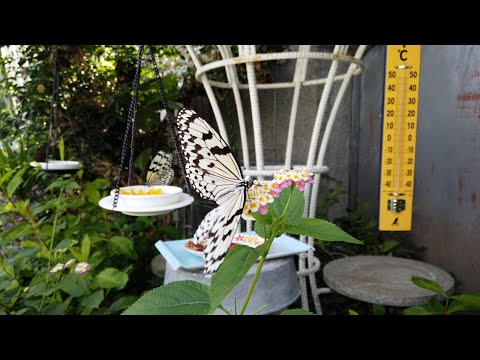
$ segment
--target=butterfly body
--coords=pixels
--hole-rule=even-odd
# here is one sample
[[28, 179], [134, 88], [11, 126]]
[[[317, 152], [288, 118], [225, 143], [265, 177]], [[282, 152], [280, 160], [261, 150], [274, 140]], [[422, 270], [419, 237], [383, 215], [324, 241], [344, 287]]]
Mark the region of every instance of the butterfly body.
[[195, 111], [183, 108], [178, 114], [177, 122], [179, 137], [186, 162], [185, 169], [189, 181], [202, 198], [216, 202], [219, 206], [209, 212], [199, 226], [194, 235], [194, 242], [204, 241], [206, 245], [204, 249], [204, 272], [207, 277], [211, 276], [218, 268], [223, 261], [239, 225], [248, 190], [254, 182], [250, 180], [244, 180], [239, 164], [235, 159], [229, 147], [221, 137], [204, 119], [197, 115]]

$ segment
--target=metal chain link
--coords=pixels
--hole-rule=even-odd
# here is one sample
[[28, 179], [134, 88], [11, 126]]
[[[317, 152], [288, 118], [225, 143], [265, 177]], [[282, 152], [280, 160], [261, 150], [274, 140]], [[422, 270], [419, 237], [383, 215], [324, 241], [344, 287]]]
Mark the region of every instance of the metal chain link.
[[133, 87], [133, 94], [128, 113], [126, 128], [123, 141], [121, 153], [121, 159], [118, 171], [118, 175], [115, 188], [115, 194], [113, 202], [113, 209], [117, 206], [118, 202], [120, 185], [127, 149], [127, 140], [130, 133], [130, 156], [129, 163], [128, 184], [130, 187], [131, 179], [131, 174], [133, 166], [135, 131], [135, 119], [137, 108], [139, 84], [141, 65], [144, 47], [143, 45], [138, 45], [138, 57], [136, 65], [136, 69]]
[[182, 169], [188, 194], [192, 195], [191, 185], [188, 179], [184, 162], [183, 155], [176, 133], [173, 116], [173, 113], [168, 104], [163, 84], [157, 64], [155, 59], [153, 45], [148, 45], [150, 53], [150, 59], [153, 65], [155, 72], [160, 92], [162, 102], [167, 115], [166, 117], [173, 140], [176, 152], [178, 157], [179, 163]]
[[56, 118], [56, 113], [58, 92], [59, 78], [58, 55], [58, 46], [53, 44], [53, 57], [54, 73], [53, 82], [52, 97], [50, 113], [49, 122], [49, 131], [47, 141], [45, 163], [46, 161], [46, 170], [48, 170], [48, 161], [51, 143], [52, 143], [52, 130], [54, 131], [54, 135], [53, 144], [57, 143], [56, 142], [56, 136], [57, 132], [56, 125], [57, 125]]

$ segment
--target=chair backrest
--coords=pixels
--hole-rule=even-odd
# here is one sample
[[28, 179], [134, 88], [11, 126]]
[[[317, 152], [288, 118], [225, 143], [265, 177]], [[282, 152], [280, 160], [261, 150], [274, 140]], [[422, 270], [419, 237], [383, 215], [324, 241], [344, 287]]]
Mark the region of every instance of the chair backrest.
[[[335, 45], [332, 52], [312, 51], [313, 45], [299, 45], [297, 51], [266, 53], [257, 53], [256, 45], [239, 45], [235, 47], [228, 45], [217, 45], [216, 48], [222, 59], [203, 63], [200, 54], [194, 46], [186, 45], [188, 53], [196, 68], [196, 79], [203, 84], [214, 114], [220, 134], [228, 142], [229, 138], [221, 111], [213, 88], [232, 89], [239, 125], [243, 166], [243, 172], [246, 177], [255, 177], [260, 180], [272, 176], [278, 169], [306, 167], [315, 174], [315, 184], [305, 187], [305, 216], [314, 217], [319, 189], [320, 175], [328, 171], [328, 167], [324, 162], [325, 154], [334, 122], [342, 100], [346, 92], [352, 76], [359, 75], [363, 64], [361, 60], [367, 46], [362, 44], [356, 48], [353, 56], [347, 54], [350, 45]], [[259, 98], [259, 91], [293, 88], [293, 94], [282, 163], [265, 164], [264, 134], [262, 134], [262, 113]], [[302, 88], [323, 85], [316, 114], [308, 114], [313, 125], [304, 160], [297, 163], [293, 161], [294, 149], [300, 140], [303, 148], [307, 139], [299, 138], [298, 121]], [[270, 83], [257, 83], [256, 64], [268, 61], [284, 61], [289, 60], [296, 62], [293, 77], [290, 81]], [[319, 261], [314, 259], [312, 250], [306, 257], [300, 257], [299, 268], [299, 276], [312, 275], [319, 267]], [[330, 61], [327, 75], [307, 80], [307, 68], [311, 61]], [[208, 74], [217, 69], [225, 69], [227, 82], [210, 79]], [[248, 90], [250, 106], [250, 114], [242, 101], [241, 90]], [[252, 119], [251, 134], [253, 131], [253, 140], [248, 136], [246, 117]], [[240, 78], [239, 69], [246, 70], [246, 83], [241, 83]], [[310, 281], [314, 294], [317, 289], [314, 276], [310, 276]], [[306, 239], [302, 237], [301, 240], [313, 246], [313, 238]], [[321, 313], [320, 303], [316, 300], [315, 305], [318, 313]], [[250, 156], [250, 150], [253, 141], [254, 162]], [[306, 296], [302, 296], [303, 306], [308, 308]], [[339, 88], [333, 91], [335, 81], [340, 83]], [[302, 288], [306, 289], [306, 280], [302, 280]], [[333, 106], [327, 106], [334, 97]], [[247, 230], [251, 230], [251, 224], [247, 224]], [[239, 64], [246, 64], [243, 69]], [[235, 57], [232, 50], [236, 50]], [[274, 151], [284, 150], [279, 148]]]

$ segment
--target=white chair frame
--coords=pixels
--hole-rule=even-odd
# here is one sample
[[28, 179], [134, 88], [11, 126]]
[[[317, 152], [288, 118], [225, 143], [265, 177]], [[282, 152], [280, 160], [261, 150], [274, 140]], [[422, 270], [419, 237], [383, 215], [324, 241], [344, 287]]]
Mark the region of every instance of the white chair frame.
[[[228, 142], [228, 136], [218, 102], [212, 87], [232, 89], [238, 117], [244, 168], [243, 172], [246, 177], [255, 177], [261, 180], [265, 177], [271, 177], [278, 169], [306, 167], [315, 174], [315, 184], [305, 187], [305, 216], [315, 217], [321, 174], [328, 172], [329, 168], [324, 163], [325, 154], [336, 115], [351, 78], [361, 73], [363, 63], [361, 59], [368, 45], [360, 45], [353, 56], [347, 55], [349, 45], [335, 45], [332, 53], [311, 51], [311, 45], [300, 45], [297, 52], [267, 53], [256, 53], [256, 45], [238, 45], [238, 57], [233, 57], [230, 45], [217, 45], [222, 60], [203, 64], [193, 46], [185, 45], [196, 68], [196, 79], [202, 83], [212, 107], [221, 136]], [[257, 90], [278, 89], [281, 88], [293, 88], [293, 99], [291, 108], [284, 164], [265, 165], [261, 124], [261, 115]], [[302, 164], [292, 164], [292, 154], [301, 86], [312, 86], [324, 84], [317, 111], [306, 162]], [[320, 262], [312, 250], [299, 256], [298, 274], [302, 290], [301, 294], [302, 308], [309, 310], [308, 302], [307, 279], [308, 277], [316, 313], [323, 314], [319, 295], [329, 293], [330, 289], [317, 286], [315, 274], [320, 268]], [[261, 61], [285, 60], [290, 59], [297, 62], [292, 82], [257, 84], [254, 63]], [[253, 128], [255, 156], [255, 165], [250, 164], [249, 145], [240, 90], [249, 90]], [[306, 80], [308, 61], [321, 60], [331, 61], [327, 78]], [[220, 68], [225, 68], [228, 82], [213, 81], [208, 78], [207, 72]], [[337, 81], [342, 82], [329, 115], [327, 113], [327, 104], [333, 85]], [[240, 83], [235, 64], [246, 64], [248, 84]], [[350, 63], [346, 72], [339, 74], [338, 69], [339, 62]], [[301, 236], [300, 240], [313, 248], [314, 238]], [[320, 138], [323, 123], [328, 116], [322, 138]], [[247, 222], [247, 230], [252, 230], [251, 222]]]

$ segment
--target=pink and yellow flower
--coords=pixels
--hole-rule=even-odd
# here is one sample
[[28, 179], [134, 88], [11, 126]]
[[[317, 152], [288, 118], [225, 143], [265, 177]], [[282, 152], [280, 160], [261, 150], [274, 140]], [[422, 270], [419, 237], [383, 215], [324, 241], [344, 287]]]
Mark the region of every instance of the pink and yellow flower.
[[81, 262], [79, 263], [78, 263], [75, 269], [75, 273], [82, 275], [86, 273], [90, 270], [90, 264], [85, 262]]
[[73, 267], [72, 266], [76, 263], [77, 260], [75, 259], [71, 259], [65, 263], [64, 267], [69, 269]]
[[57, 263], [50, 271], [50, 273], [55, 273], [60, 271], [64, 269], [64, 264], [60, 263]]
[[313, 173], [309, 172], [306, 168], [299, 168], [301, 169], [287, 170], [281, 170], [277, 172], [271, 182], [262, 182], [262, 185], [256, 180], [247, 193], [247, 198], [244, 207], [242, 216], [246, 220], [253, 220], [252, 212], [258, 212], [263, 215], [268, 212], [268, 204], [272, 203], [282, 190], [294, 184], [297, 189], [304, 192], [305, 185], [313, 183]]

